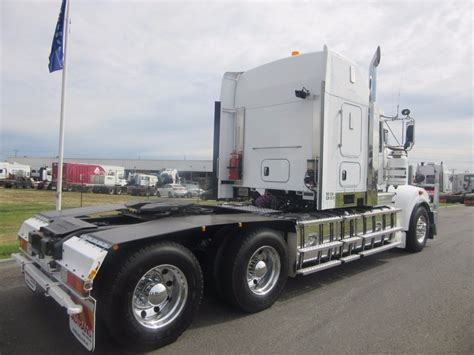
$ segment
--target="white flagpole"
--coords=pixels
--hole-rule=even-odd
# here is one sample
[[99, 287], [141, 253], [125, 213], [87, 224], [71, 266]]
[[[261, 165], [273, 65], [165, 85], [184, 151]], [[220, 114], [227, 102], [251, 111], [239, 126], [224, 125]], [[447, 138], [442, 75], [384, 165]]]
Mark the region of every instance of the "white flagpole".
[[60, 211], [62, 207], [62, 191], [63, 181], [64, 139], [65, 113], [66, 88], [67, 66], [67, 43], [69, 31], [69, 17], [70, 1], [72, 0], [67, 0], [66, 3], [65, 16], [64, 37], [63, 69], [62, 72], [62, 86], [61, 101], [60, 122], [59, 145], [58, 177], [57, 178], [56, 209], [56, 210]]

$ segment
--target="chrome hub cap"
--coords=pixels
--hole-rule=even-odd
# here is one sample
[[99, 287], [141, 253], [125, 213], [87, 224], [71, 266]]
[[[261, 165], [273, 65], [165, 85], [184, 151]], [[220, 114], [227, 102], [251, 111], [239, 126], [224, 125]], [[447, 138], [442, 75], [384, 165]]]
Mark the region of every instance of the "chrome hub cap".
[[416, 236], [417, 240], [419, 243], [423, 243], [427, 233], [427, 221], [425, 216], [423, 215], [419, 216], [419, 217], [417, 221], [416, 228]]
[[266, 273], [267, 272], [267, 268], [266, 263], [262, 260], [260, 260], [255, 266], [255, 276], [259, 278], [263, 277]]
[[167, 325], [174, 321], [183, 310], [188, 294], [188, 285], [187, 280], [183, 272], [175, 266], [166, 264], [154, 267], [144, 274], [138, 282], [134, 290], [132, 297], [131, 305], [134, 317], [140, 324], [148, 328], [156, 329]]
[[158, 305], [165, 301], [168, 297], [168, 293], [166, 288], [167, 287], [160, 283], [152, 287], [149, 294], [148, 295], [148, 302], [153, 305]]
[[278, 282], [281, 266], [280, 258], [278, 253], [272, 246], [263, 246], [256, 250], [251, 257], [247, 267], [247, 282], [250, 290], [255, 294], [260, 295], [264, 295], [271, 291]]

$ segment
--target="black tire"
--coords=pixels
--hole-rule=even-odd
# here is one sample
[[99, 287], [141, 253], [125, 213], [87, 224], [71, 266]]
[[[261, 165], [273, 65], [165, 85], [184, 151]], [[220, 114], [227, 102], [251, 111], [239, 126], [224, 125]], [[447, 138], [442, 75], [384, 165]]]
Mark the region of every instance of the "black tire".
[[205, 288], [205, 292], [222, 300], [226, 300], [223, 295], [222, 286], [219, 275], [220, 270], [223, 268], [223, 257], [224, 253], [227, 249], [229, 244], [235, 236], [239, 230], [232, 226], [225, 226], [215, 233], [209, 246], [205, 253], [202, 254], [202, 258], [199, 259], [203, 270]]
[[[430, 225], [428, 212], [424, 206], [418, 206], [412, 213], [412, 215], [410, 219], [409, 230], [406, 236], [406, 250], [413, 252], [419, 252], [423, 249], [426, 244], [429, 234], [430, 230]], [[422, 239], [423, 229], [424, 231], [424, 236]]]
[[[116, 341], [137, 351], [146, 351], [166, 345], [176, 340], [191, 323], [200, 303], [203, 289], [203, 281], [202, 272], [198, 261], [191, 251], [179, 244], [171, 242], [163, 242], [140, 249], [132, 254], [122, 263], [116, 274], [107, 280], [102, 280], [103, 284], [99, 286], [99, 295], [98, 306], [102, 305], [101, 316], [107, 330]], [[173, 268], [179, 270], [180, 276], [172, 280], [183, 280], [183, 275], [186, 280], [187, 290], [187, 295], [182, 297], [172, 293], [173, 286], [179, 289], [184, 287], [181, 283], [173, 282], [169, 285], [165, 277], [165, 272], [161, 270], [161, 286], [166, 285], [166, 294], [158, 307], [151, 303], [147, 312], [158, 312], [151, 316], [151, 321], [156, 320], [152, 317], [159, 317], [160, 312], [168, 307], [169, 314], [177, 311], [171, 320], [164, 320], [166, 323], [157, 328], [148, 327], [140, 322], [148, 322], [145, 315], [139, 322], [140, 315], [133, 311], [136, 300], [133, 296], [140, 282], [151, 282], [143, 276], [157, 268], [167, 268], [168, 277], [174, 276]], [[154, 295], [149, 288], [145, 297], [148, 301]], [[177, 306], [173, 306], [172, 302], [181, 302], [175, 300], [184, 300]], [[162, 307], [159, 311], [153, 309]]]
[[115, 191], [115, 189], [113, 188], [109, 188], [108, 191], [109, 196], [110, 195], [114, 195]]
[[[263, 228], [244, 232], [235, 236], [226, 248], [222, 257], [222, 266], [219, 273], [219, 284], [222, 289], [222, 294], [227, 301], [245, 312], [251, 313], [258, 312], [270, 307], [278, 298], [283, 290], [288, 276], [288, 255], [286, 245], [283, 236], [277, 231]], [[254, 276], [248, 270], [251, 264], [251, 259], [261, 258], [265, 265], [264, 275], [258, 281], [257, 267], [260, 262], [254, 262]], [[256, 289], [252, 290], [247, 279], [250, 275], [254, 280]], [[257, 294], [259, 286], [267, 288], [264, 292]], [[277, 258], [279, 263], [278, 271], [276, 265]], [[268, 276], [272, 281], [265, 281]], [[258, 253], [263, 249], [262, 255]], [[274, 256], [268, 258], [269, 254]]]
[[121, 195], [122, 194], [122, 190], [119, 186], [119, 188], [116, 188], [115, 192], [117, 195]]

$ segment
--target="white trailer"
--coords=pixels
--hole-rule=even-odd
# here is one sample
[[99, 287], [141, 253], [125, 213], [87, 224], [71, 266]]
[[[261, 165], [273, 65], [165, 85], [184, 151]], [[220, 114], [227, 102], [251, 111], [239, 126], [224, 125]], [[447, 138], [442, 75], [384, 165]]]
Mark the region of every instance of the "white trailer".
[[[222, 83], [221, 100], [215, 104], [214, 169], [218, 198], [227, 201], [214, 206], [168, 201], [130, 203], [126, 205], [101, 206], [42, 213], [25, 221], [18, 232], [22, 252], [14, 255], [22, 268], [27, 286], [50, 296], [68, 311], [71, 331], [87, 349], [93, 350], [95, 345], [95, 319], [98, 318], [114, 339], [125, 346], [147, 351], [171, 343], [190, 325], [200, 303], [204, 280], [227, 302], [245, 312], [258, 312], [270, 307], [278, 298], [288, 278], [314, 273], [394, 248], [404, 248], [412, 252], [420, 252], [428, 240], [436, 235], [436, 211], [430, 207], [428, 193], [422, 188], [403, 184], [400, 176], [379, 171], [387, 166], [404, 168], [406, 164], [393, 164], [398, 158], [403, 160], [414, 141], [414, 122], [406, 111], [401, 119], [406, 125], [405, 139], [397, 146], [388, 146], [383, 136], [384, 117], [376, 107], [376, 69], [380, 61], [380, 48], [372, 59], [368, 78], [360, 72], [355, 63], [325, 47], [323, 51], [281, 59], [245, 72], [226, 73]], [[393, 161], [389, 164], [379, 157], [390, 157]]]

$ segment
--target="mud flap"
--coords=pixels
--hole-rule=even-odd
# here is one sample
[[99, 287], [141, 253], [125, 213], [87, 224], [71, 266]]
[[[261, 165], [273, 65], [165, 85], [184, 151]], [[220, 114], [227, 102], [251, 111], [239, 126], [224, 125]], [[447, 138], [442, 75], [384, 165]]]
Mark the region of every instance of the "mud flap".
[[429, 216], [430, 226], [428, 237], [430, 239], [434, 239], [434, 238], [437, 234], [437, 230], [435, 214], [436, 212], [430, 211], [428, 212]]
[[96, 324], [95, 320], [96, 316], [96, 301], [94, 298], [90, 297], [86, 299], [81, 299], [75, 296], [71, 296], [74, 302], [83, 306], [83, 310], [81, 313], [70, 315], [69, 322], [70, 330], [82, 345], [89, 351], [93, 351], [95, 347], [95, 340]]

